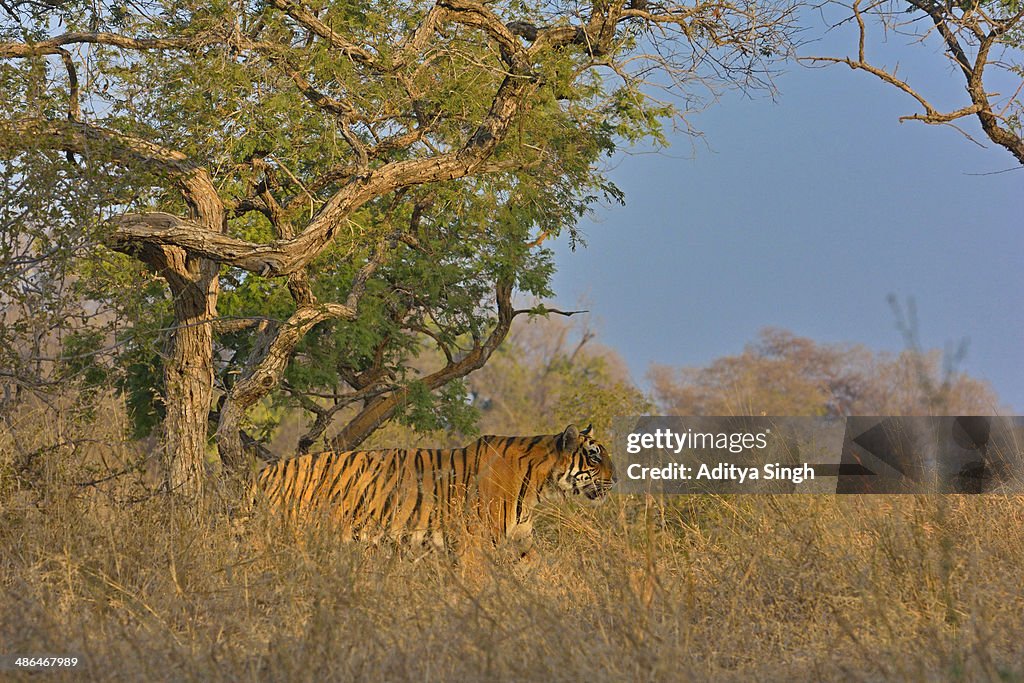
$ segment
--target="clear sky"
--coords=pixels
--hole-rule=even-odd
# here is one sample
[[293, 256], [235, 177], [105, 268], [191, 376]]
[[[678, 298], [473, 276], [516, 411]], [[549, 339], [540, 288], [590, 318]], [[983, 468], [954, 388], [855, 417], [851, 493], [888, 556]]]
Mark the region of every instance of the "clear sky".
[[[989, 146], [985, 150], [950, 128], [898, 121], [898, 116], [917, 112], [915, 102], [869, 75], [840, 66], [817, 70], [793, 65], [777, 79], [777, 100], [732, 95], [691, 120], [706, 136], [706, 145], [678, 135], [667, 153], [618, 156], [611, 177], [627, 194], [627, 207], [603, 206], [580, 225], [588, 246], [572, 253], [564, 236], [557, 244], [556, 300], [563, 306], [585, 305], [596, 319], [601, 339], [624, 355], [636, 380], [642, 383], [649, 364], [702, 365], [717, 357], [738, 352], [765, 326], [781, 327], [822, 342], [855, 342], [877, 350], [899, 351], [905, 346], [886, 297], [914, 298], [922, 346], [939, 349], [967, 338], [969, 346], [961, 369], [991, 382], [1004, 401], [1020, 415], [1024, 406], [1024, 172], [1009, 153], [988, 142], [972, 120], [964, 128]], [[873, 47], [880, 61], [900, 61], [900, 70], [941, 103], [964, 103], [961, 84], [937, 49], [896, 44]], [[836, 33], [801, 54], [848, 54], [854, 38]]]

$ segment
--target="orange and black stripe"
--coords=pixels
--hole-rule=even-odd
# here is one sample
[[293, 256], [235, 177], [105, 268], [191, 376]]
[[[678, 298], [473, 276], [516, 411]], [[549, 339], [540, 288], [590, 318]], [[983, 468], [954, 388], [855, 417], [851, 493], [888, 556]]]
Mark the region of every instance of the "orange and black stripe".
[[377, 540], [384, 538], [445, 546], [454, 534], [483, 532], [495, 542], [510, 541], [527, 550], [532, 540], [532, 511], [545, 493], [582, 494], [589, 498], [601, 497], [614, 483], [614, 471], [606, 449], [589, 435], [590, 428], [581, 432], [571, 425], [560, 434], [523, 437], [483, 437], [467, 447], [449, 450], [429, 449], [400, 449], [318, 453], [286, 460], [267, 467], [259, 474], [258, 485], [270, 506], [298, 522], [316, 524], [329, 523], [346, 540]]

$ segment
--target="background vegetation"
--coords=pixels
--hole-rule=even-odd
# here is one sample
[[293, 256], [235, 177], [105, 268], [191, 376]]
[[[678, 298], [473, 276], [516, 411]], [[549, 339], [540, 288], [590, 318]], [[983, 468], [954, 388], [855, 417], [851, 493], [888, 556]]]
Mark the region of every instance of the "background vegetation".
[[[688, 496], [657, 498], [614, 495], [603, 505], [549, 504], [540, 516], [536, 557], [521, 564], [490, 556], [462, 566], [445, 556], [406, 548], [342, 546], [324, 537], [294, 537], [259, 509], [247, 510], [242, 480], [223, 479], [202, 522], [159, 488], [159, 471], [147, 471], [145, 445], [132, 441], [123, 399], [105, 394], [76, 412], [74, 395], [21, 405], [5, 415], [21, 437], [0, 439], [0, 636], [5, 652], [69, 652], [85, 656], [85, 668], [66, 678], [173, 680], [699, 680], [711, 677], [722, 680], [1022, 680], [1024, 603], [1024, 507], [1018, 496]], [[911, 362], [910, 353], [892, 358], [859, 348], [823, 346], [781, 331], [767, 331], [742, 354], [689, 370], [655, 369], [657, 394], [649, 399], [633, 385], [614, 351], [602, 347], [584, 321], [543, 320], [516, 327], [491, 364], [469, 379], [469, 395], [485, 432], [552, 431], [571, 421], [593, 420], [599, 433], [613, 414], [674, 409], [682, 395], [703, 405], [769, 409], [779, 398], [774, 381], [747, 382], [749, 373], [785, 380], [813, 413], [834, 404], [822, 373]], [[926, 406], [915, 372], [859, 375], [874, 395], [910, 397], [909, 406]], [[394, 422], [373, 437], [384, 443], [459, 443], [471, 437], [441, 430], [425, 434]], [[280, 414], [274, 445], [293, 443], [302, 430], [297, 412]], [[959, 376], [966, 407], [995, 398], [981, 382]], [[99, 482], [124, 466], [129, 474]]]

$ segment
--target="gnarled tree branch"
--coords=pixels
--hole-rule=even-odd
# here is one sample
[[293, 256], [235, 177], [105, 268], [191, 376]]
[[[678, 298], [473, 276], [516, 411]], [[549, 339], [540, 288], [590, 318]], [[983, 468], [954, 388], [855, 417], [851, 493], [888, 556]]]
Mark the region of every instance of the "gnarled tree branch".
[[[963, 79], [969, 103], [953, 110], [943, 111], [909, 82], [897, 75], [895, 68], [888, 68], [872, 63], [866, 56], [868, 10], [863, 9], [860, 0], [856, 0], [850, 8], [858, 29], [858, 49], [856, 58], [847, 57], [809, 56], [800, 59], [813, 64], [844, 64], [852, 69], [866, 72], [915, 99], [924, 111], [899, 117], [901, 121], [914, 120], [933, 125], [950, 125], [960, 119], [974, 115], [988, 139], [1009, 151], [1020, 163], [1024, 164], [1024, 143], [1019, 122], [1013, 124], [1014, 114], [1008, 117], [997, 111], [984, 84], [985, 73], [991, 67], [1001, 68], [1018, 75], [1024, 67], [1019, 60], [1022, 45], [1004, 42], [1004, 38], [1011, 30], [1024, 28], [1024, 11], [1019, 11], [1002, 19], [994, 18], [978, 8], [961, 9], [958, 5], [927, 0], [909, 0], [910, 5], [925, 14], [941, 40], [947, 56], [957, 67]], [[927, 34], [919, 33], [914, 22], [897, 19], [900, 9], [887, 1], [870, 6], [880, 22], [899, 32], [906, 31], [919, 40], [927, 39]], [[1024, 109], [1018, 91], [1004, 102], [1004, 108], [1013, 109], [1018, 118]], [[1005, 49], [1003, 58], [994, 62], [989, 58], [992, 51], [997, 45]], [[1019, 57], [1015, 63], [1010, 57], [1013, 53]]]

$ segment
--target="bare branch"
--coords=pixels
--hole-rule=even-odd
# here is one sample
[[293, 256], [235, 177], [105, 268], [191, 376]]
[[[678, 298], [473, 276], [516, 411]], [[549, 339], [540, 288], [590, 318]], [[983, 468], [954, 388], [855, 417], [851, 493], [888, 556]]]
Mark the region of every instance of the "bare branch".
[[334, 31], [320, 20], [311, 12], [298, 3], [287, 0], [270, 0], [271, 4], [326, 41], [344, 55], [356, 61], [371, 65], [376, 62], [376, 58], [365, 49], [355, 45]]
[[22, 43], [12, 42], [0, 42], [0, 58], [12, 58], [60, 54], [62, 46], [78, 44], [97, 44], [135, 50], [197, 50], [205, 48], [213, 42], [210, 38], [201, 36], [173, 38], [133, 38], [105, 32], [75, 32], [60, 35], [43, 41]]
[[[895, 70], [873, 64], [866, 58], [867, 29], [865, 15], [871, 9], [883, 25], [898, 31], [907, 30], [920, 42], [928, 39], [928, 33], [916, 27], [912, 20], [897, 20], [899, 9], [885, 0], [872, 4], [866, 11], [857, 0], [850, 6], [851, 18], [858, 26], [858, 55], [856, 59], [824, 56], [802, 57], [801, 61], [826, 64], [845, 64], [852, 69], [864, 71], [914, 98], [924, 111], [899, 117], [901, 121], [912, 120], [934, 125], [951, 125], [959, 119], [975, 116], [988, 139], [1007, 149], [1020, 163], [1024, 164], [1024, 139], [1019, 128], [1006, 113], [1012, 110], [1019, 113], [1021, 106], [1019, 89], [1007, 99], [1000, 112], [996, 111], [984, 84], [985, 71], [991, 66], [1020, 74], [1021, 62], [990, 61], [990, 53], [997, 45], [1004, 48], [1004, 60], [1012, 51], [1019, 55], [1020, 46], [1000, 42], [1001, 37], [1020, 27], [1024, 17], [1024, 9], [1002, 19], [993, 18], [980, 6], [962, 10], [956, 5], [943, 4], [932, 0], [908, 0], [912, 7], [924, 13], [942, 41], [946, 54], [957, 66], [964, 80], [970, 102], [952, 111], [941, 111], [907, 81], [898, 77]], [[952, 126], [973, 141], [973, 137], [957, 126]]]

